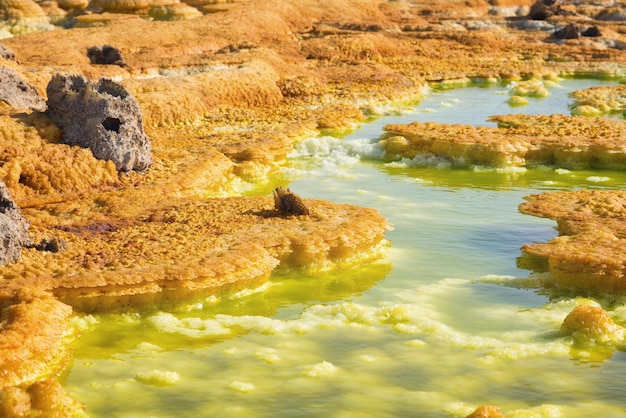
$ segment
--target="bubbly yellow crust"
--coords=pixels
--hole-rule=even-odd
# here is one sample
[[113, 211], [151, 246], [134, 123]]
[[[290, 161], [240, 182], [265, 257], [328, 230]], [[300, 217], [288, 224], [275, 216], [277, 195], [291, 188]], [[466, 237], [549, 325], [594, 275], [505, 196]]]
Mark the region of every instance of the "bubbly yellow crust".
[[69, 354], [67, 342], [71, 329], [68, 320], [72, 311], [71, 307], [60, 302], [47, 293], [26, 288], [8, 289], [6, 286], [0, 289], [0, 388], [11, 386], [20, 386], [29, 385], [44, 377], [57, 372], [64, 366]]
[[556, 219], [560, 236], [546, 243], [528, 244], [521, 248], [527, 253], [547, 258], [552, 278], [558, 286], [569, 289], [581, 289], [604, 293], [626, 294], [626, 257], [624, 236], [626, 232], [626, 192], [621, 190], [609, 191], [580, 190], [573, 192], [557, 192], [531, 195], [518, 207], [522, 213]]
[[620, 169], [626, 167], [626, 146], [623, 139], [626, 135], [626, 128], [622, 122], [616, 120], [556, 114], [557, 115], [497, 115], [489, 118], [498, 124], [498, 128], [457, 124], [441, 124], [433, 122], [387, 125], [381, 139], [388, 159], [411, 158], [418, 156], [435, 156], [447, 159], [458, 165], [481, 165], [498, 167], [551, 165], [566, 168], [609, 168]]
[[54, 380], [49, 379], [37, 382], [25, 388], [17, 387], [7, 387], [0, 391], [0, 416], [5, 418], [44, 417], [51, 418], [86, 417], [85, 411], [85, 407], [68, 396], [61, 384]]

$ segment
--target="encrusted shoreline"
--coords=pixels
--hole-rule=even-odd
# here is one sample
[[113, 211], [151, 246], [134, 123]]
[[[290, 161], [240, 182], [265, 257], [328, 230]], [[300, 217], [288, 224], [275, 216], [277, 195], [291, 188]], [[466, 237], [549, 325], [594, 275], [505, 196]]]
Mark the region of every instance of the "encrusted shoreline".
[[[265, 281], [279, 263], [303, 268], [348, 260], [357, 262], [383, 244], [388, 222], [374, 210], [305, 199], [311, 213], [301, 216], [284, 216], [274, 210], [271, 197], [239, 197], [235, 183], [275, 186], [272, 180], [285, 164], [294, 143], [322, 129], [348, 129], [388, 105], [420, 96], [429, 82], [464, 83], [468, 80], [537, 80], [591, 74], [619, 77], [626, 71], [626, 23], [613, 10], [599, 6], [564, 4], [562, 9], [542, 9], [543, 19], [530, 18], [532, 2], [446, 2], [277, 0], [164, 4], [111, 2], [60, 2], [47, 10], [30, 1], [0, 2], [7, 30], [29, 33], [1, 41], [0, 66], [15, 72], [42, 100], [0, 101], [0, 177], [29, 222], [34, 243], [61, 240], [68, 245], [60, 253], [27, 247], [18, 261], [1, 268], [1, 338], [13, 331], [37, 341], [24, 347], [51, 348], [38, 362], [10, 364], [13, 346], [5, 341], [0, 361], [5, 370], [25, 371], [1, 379], [0, 412], [18, 414], [30, 410], [66, 414], [82, 409], [46, 379], [63, 367], [67, 346], [69, 308], [109, 310], [144, 300], [183, 298], [200, 290], [213, 291]], [[574, 167], [626, 167], [621, 123], [607, 120], [603, 131], [581, 116], [493, 117], [502, 127], [490, 131], [430, 124], [388, 128], [387, 154], [412, 158], [428, 140], [465, 162], [493, 165], [564, 164]], [[98, 158], [87, 149], [63, 143], [63, 131], [41, 108], [48, 84], [57, 74], [79, 76], [97, 83], [102, 77], [118, 83], [136, 99], [152, 146], [151, 167], [141, 163], [143, 174]], [[578, 114], [622, 111], [622, 87], [578, 93]], [[41, 306], [59, 313], [59, 326], [44, 334], [31, 333], [33, 327], [46, 327], [46, 316], [34, 308], [30, 325], [14, 330], [9, 327], [11, 312]], [[551, 243], [526, 246], [525, 251], [549, 257], [564, 287], [568, 279], [557, 245], [570, 239], [560, 238]], [[106, 65], [94, 62], [88, 51], [104, 51], [109, 44], [121, 55]], [[591, 290], [621, 291], [624, 267], [615, 267], [619, 280], [608, 289], [598, 280]], [[561, 219], [547, 209], [531, 210], [530, 203], [521, 206], [523, 212]], [[603, 238], [584, 241], [594, 249], [613, 248]], [[38, 401], [40, 393], [50, 393], [60, 402], [46, 405]], [[611, 267], [623, 257], [619, 246], [607, 256]], [[590, 279], [577, 271], [574, 286], [584, 288]], [[55, 16], [74, 28], [51, 30]], [[103, 127], [118, 131], [120, 120], [116, 116]], [[586, 227], [595, 234], [605, 231], [596, 224]], [[579, 198], [564, 192], [558, 199]], [[623, 199], [619, 193], [605, 192], [607, 196]], [[590, 271], [590, 277], [604, 274], [601, 270]], [[549, 198], [531, 197], [533, 204]]]

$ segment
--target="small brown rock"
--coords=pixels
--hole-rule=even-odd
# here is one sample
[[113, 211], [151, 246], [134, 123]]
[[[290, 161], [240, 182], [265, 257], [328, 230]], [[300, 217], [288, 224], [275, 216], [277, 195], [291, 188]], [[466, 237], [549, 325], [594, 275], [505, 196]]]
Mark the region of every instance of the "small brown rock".
[[574, 23], [570, 23], [564, 27], [555, 31], [553, 35], [555, 39], [579, 39], [581, 36], [581, 31], [578, 25]]
[[93, 46], [87, 49], [87, 55], [90, 60], [91, 64], [102, 65], [117, 65], [121, 67], [125, 67], [127, 65], [124, 61], [121, 54], [120, 50], [112, 46], [108, 45], [101, 46]]
[[273, 192], [275, 207], [281, 215], [309, 215], [310, 213], [308, 208], [300, 197], [292, 192], [287, 188], [278, 187]]

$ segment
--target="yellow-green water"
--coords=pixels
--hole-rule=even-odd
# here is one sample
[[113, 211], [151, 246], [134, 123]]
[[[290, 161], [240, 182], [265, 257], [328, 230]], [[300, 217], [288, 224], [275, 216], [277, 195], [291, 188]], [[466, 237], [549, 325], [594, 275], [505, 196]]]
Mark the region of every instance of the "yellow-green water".
[[621, 300], [606, 301], [540, 290], [532, 273], [517, 266], [525, 262], [519, 249], [524, 243], [547, 241], [556, 234], [553, 221], [519, 214], [517, 208], [526, 195], [543, 191], [582, 188], [624, 188], [626, 173], [614, 171], [565, 171], [554, 167], [521, 171], [499, 171], [485, 168], [457, 169], [442, 163], [417, 161], [389, 164], [380, 161], [374, 141], [384, 124], [420, 120], [483, 124], [488, 115], [503, 113], [567, 113], [567, 91], [598, 84], [599, 80], [562, 80], [547, 99], [531, 99], [525, 108], [508, 108], [505, 87], [471, 88], [430, 93], [417, 107], [414, 113], [380, 118], [343, 139], [313, 138], [300, 146], [287, 173], [290, 188], [302, 196], [375, 207], [394, 224], [387, 259], [349, 270], [311, 277], [295, 272], [282, 272], [261, 288], [192, 303], [172, 311], [137, 314], [92, 316], [80, 319], [84, 335], [76, 342], [74, 361], [65, 379], [66, 388], [75, 398], [87, 404], [89, 415], [96, 417], [463, 417], [480, 404], [495, 404], [510, 417], [623, 417], [626, 413], [621, 381], [626, 373], [626, 356], [617, 346], [590, 350], [573, 349], [571, 340], [557, 333], [562, 320], [579, 303], [602, 303], [617, 323], [626, 326], [626, 311]]

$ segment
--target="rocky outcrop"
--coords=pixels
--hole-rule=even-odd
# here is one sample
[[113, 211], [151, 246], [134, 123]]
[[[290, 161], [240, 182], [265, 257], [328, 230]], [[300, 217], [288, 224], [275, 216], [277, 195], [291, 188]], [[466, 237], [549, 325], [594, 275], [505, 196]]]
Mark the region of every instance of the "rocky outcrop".
[[101, 46], [95, 46], [88, 48], [87, 55], [90, 60], [91, 64], [102, 65], [117, 65], [121, 67], [125, 67], [127, 65], [124, 61], [121, 54], [120, 50], [112, 46], [108, 45]]
[[18, 208], [12, 198], [8, 189], [4, 183], [0, 182], [0, 265], [5, 265], [19, 258], [23, 246], [30, 245], [30, 240], [28, 234], [29, 223], [21, 214]]
[[138, 104], [132, 95], [122, 86], [108, 79], [102, 79], [96, 83], [77, 75], [68, 75], [56, 74], [47, 86], [49, 116], [63, 128], [63, 142], [69, 145], [76, 145], [90, 149], [97, 159], [113, 161], [118, 171], [123, 172], [135, 171], [142, 172], [148, 169], [152, 163], [151, 142], [144, 132], [142, 118]]
[[0, 67], [0, 101], [4, 101], [13, 107], [20, 109], [28, 109], [40, 111], [44, 111], [46, 108], [45, 100], [41, 97], [34, 87], [22, 80], [18, 73], [11, 69], [6, 67]]
[[624, 249], [626, 245], [626, 190], [577, 190], [535, 194], [525, 197], [526, 201], [519, 206], [520, 213], [556, 220], [559, 236], [546, 243], [525, 244], [521, 251], [531, 255], [547, 259], [550, 273], [550, 280], [557, 288], [588, 293], [626, 295], [626, 253]]
[[557, 15], [563, 14], [560, 4], [555, 0], [537, 0], [531, 7], [527, 17], [532, 20], [545, 20]]
[[582, 36], [581, 31], [578, 25], [574, 23], [571, 23], [553, 32], [554, 39], [578, 39]]
[[[580, 116], [552, 115], [511, 115], [492, 115], [488, 121], [497, 123], [497, 128], [457, 124], [439, 124], [435, 122], [414, 122], [407, 124], [391, 124], [384, 127], [386, 133], [382, 135], [379, 144], [385, 151], [385, 157], [390, 160], [399, 160], [403, 158], [436, 158], [460, 166], [479, 165], [497, 167], [521, 167], [554, 166], [571, 169], [594, 168], [621, 169], [626, 158], [623, 139], [626, 134], [622, 122], [604, 118], [593, 119]], [[567, 141], [563, 141], [563, 133], [567, 129]]]

